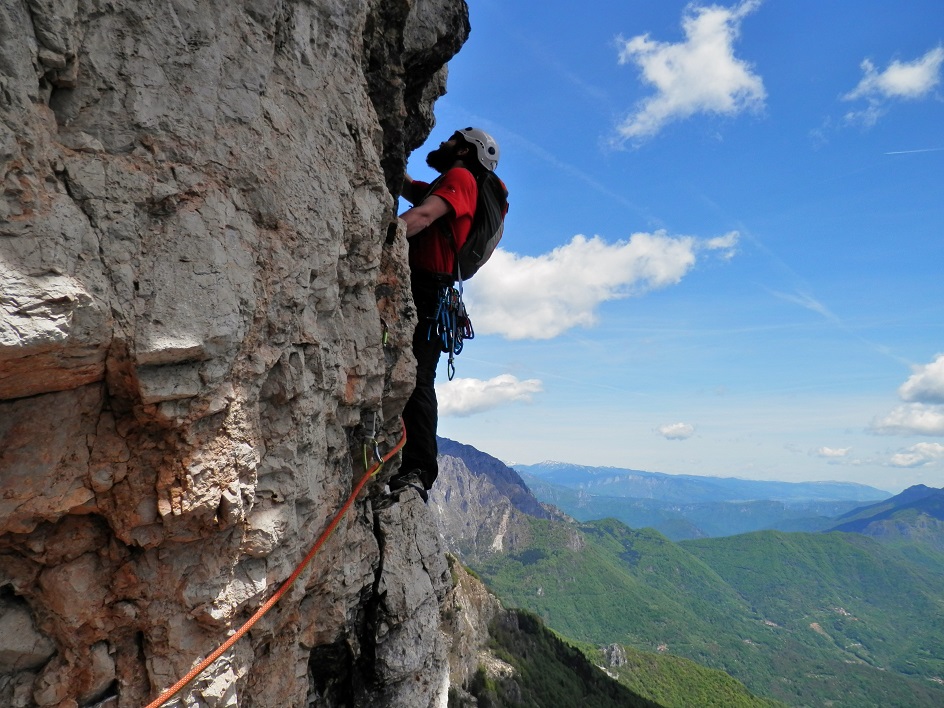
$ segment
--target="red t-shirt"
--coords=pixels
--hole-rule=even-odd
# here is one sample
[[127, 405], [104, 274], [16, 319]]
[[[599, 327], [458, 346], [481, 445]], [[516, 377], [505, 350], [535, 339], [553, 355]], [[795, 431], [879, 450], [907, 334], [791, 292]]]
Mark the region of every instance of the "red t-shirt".
[[[478, 188], [475, 178], [468, 169], [457, 167], [447, 171], [440, 180], [431, 194], [444, 199], [451, 208], [449, 213], [409, 239], [409, 261], [411, 269], [451, 275], [454, 270], [455, 254], [465, 242], [471, 229], [477, 201]], [[447, 223], [455, 241], [455, 247], [450, 245], [448, 232], [444, 234], [441, 223], [444, 219]], [[428, 183], [413, 181], [414, 187], [421, 192], [430, 188]]]

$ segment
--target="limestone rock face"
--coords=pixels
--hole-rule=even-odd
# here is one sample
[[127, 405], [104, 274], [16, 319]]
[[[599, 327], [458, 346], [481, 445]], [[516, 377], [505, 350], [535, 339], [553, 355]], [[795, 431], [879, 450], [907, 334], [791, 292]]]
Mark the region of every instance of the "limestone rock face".
[[531, 536], [527, 515], [515, 506], [506, 494], [496, 486], [492, 478], [479, 470], [473, 472], [462, 458], [449, 455], [441, 455], [439, 459], [439, 476], [430, 493], [430, 503], [436, 513], [436, 523], [446, 549], [466, 560], [483, 559], [494, 553], [512, 553], [515, 549], [526, 545]]
[[624, 648], [620, 645], [616, 643], [603, 647], [603, 654], [608, 666], [613, 667], [620, 667], [625, 666], [628, 662]]
[[[375, 458], [393, 448], [401, 436], [400, 412], [412, 388], [414, 365], [409, 346], [415, 314], [409, 293], [404, 236], [397, 228], [394, 199], [407, 156], [430, 133], [433, 101], [444, 91], [445, 64], [469, 34], [465, 0], [2, 0], [0, 6], [0, 706], [144, 706], [224, 641], [287, 579]], [[444, 706], [449, 672], [437, 605], [448, 593], [449, 578], [430, 512], [419, 501], [374, 514], [371, 499], [398, 463], [395, 457], [383, 468], [281, 602], [171, 702], [172, 706]]]
[[487, 646], [490, 638], [490, 625], [496, 617], [504, 616], [505, 611], [497, 598], [489, 592], [481, 582], [469, 574], [459, 561], [450, 556], [451, 569], [455, 582], [443, 606], [444, 626], [450, 639], [450, 660], [451, 684], [456, 687], [468, 686], [479, 667], [488, 667], [498, 661], [491, 653]]

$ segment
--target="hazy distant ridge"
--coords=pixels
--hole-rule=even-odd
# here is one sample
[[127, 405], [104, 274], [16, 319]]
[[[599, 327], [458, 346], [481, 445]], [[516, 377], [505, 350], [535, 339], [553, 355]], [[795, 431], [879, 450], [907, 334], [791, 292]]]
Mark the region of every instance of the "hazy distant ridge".
[[839, 523], [830, 530], [859, 533], [886, 541], [909, 540], [944, 552], [944, 489], [931, 488], [924, 485], [916, 485], [887, 500], [854, 510], [838, 518]]
[[944, 519], [944, 489], [931, 488], [924, 485], [915, 485], [894, 496], [874, 504], [858, 508], [839, 517], [840, 525], [836, 526], [834, 530], [845, 531], [859, 531], [867, 523], [888, 518], [906, 509], [915, 509], [939, 519]]
[[593, 494], [639, 498], [683, 503], [764, 501], [845, 501], [872, 502], [888, 498], [891, 493], [867, 485], [839, 482], [788, 482], [749, 480], [736, 478], [677, 475], [613, 467], [596, 467], [548, 461], [530, 465], [515, 464], [513, 468], [522, 474], [532, 475], [552, 484], [581, 489]]

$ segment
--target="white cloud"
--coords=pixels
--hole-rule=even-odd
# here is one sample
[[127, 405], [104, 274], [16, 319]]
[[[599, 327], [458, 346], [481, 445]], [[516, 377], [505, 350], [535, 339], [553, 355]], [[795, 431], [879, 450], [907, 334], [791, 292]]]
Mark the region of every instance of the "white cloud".
[[822, 447], [817, 450], [817, 455], [829, 459], [837, 459], [846, 457], [852, 449], [850, 448], [838, 448]]
[[710, 250], [720, 250], [724, 251], [724, 258], [729, 259], [736, 254], [736, 245], [739, 239], [739, 232], [733, 231], [722, 236], [709, 239], [705, 242], [705, 247]]
[[911, 62], [894, 61], [883, 71], [879, 72], [869, 59], [865, 59], [861, 64], [864, 76], [856, 87], [841, 98], [847, 101], [866, 99], [868, 106], [860, 111], [852, 111], [846, 115], [847, 122], [857, 122], [871, 127], [884, 114], [887, 101], [897, 99], [918, 99], [927, 96], [940, 82], [941, 67], [944, 62], [944, 48], [939, 46], [929, 51], [921, 57]]
[[640, 68], [643, 80], [656, 87], [656, 94], [642, 101], [634, 112], [617, 128], [622, 141], [654, 136], [670, 121], [687, 118], [697, 113], [713, 113], [732, 115], [751, 109], [763, 109], [766, 93], [761, 78], [752, 72], [750, 64], [734, 56], [733, 45], [739, 34], [742, 20], [761, 5], [760, 0], [744, 0], [733, 7], [689, 5], [682, 21], [686, 41], [674, 44], [650, 40], [648, 33], [621, 41], [619, 64], [634, 63]]
[[483, 412], [511, 402], [531, 402], [533, 395], [544, 390], [541, 380], [531, 379], [522, 381], [511, 375], [506, 374], [487, 380], [460, 378], [436, 386], [436, 390], [440, 414], [444, 416], [456, 416], [461, 417]]
[[944, 404], [944, 354], [939, 354], [933, 363], [914, 367], [914, 373], [898, 390], [899, 395], [904, 401], [934, 404]]
[[596, 308], [603, 302], [676, 284], [695, 265], [697, 252], [704, 249], [734, 248], [738, 238], [737, 231], [707, 242], [690, 236], [669, 236], [662, 230], [652, 234], [636, 233], [627, 241], [608, 243], [599, 237], [575, 236], [571, 242], [538, 257], [520, 256], [498, 248], [488, 263], [467, 286], [469, 308], [477, 333], [501, 334], [509, 339], [551, 339], [576, 326], [590, 327], [596, 320]]
[[873, 63], [866, 58], [861, 65], [865, 75], [855, 89], [844, 96], [847, 101], [875, 96], [882, 98], [921, 98], [940, 82], [939, 70], [944, 59], [944, 49], [937, 47], [909, 64], [894, 60], [884, 72], [877, 72]]
[[937, 443], [919, 443], [901, 452], [894, 455], [890, 460], [890, 464], [897, 467], [912, 468], [926, 465], [938, 460], [944, 459], [944, 445]]
[[912, 375], [898, 389], [899, 397], [907, 403], [894, 409], [884, 417], [873, 421], [869, 428], [872, 432], [883, 434], [944, 436], [944, 354], [939, 354], [931, 364], [914, 366]]
[[658, 432], [668, 440], [684, 440], [690, 438], [694, 433], [695, 427], [686, 423], [679, 422], [677, 423], [663, 425], [658, 428]]
[[873, 421], [870, 427], [872, 431], [881, 434], [916, 435], [931, 435], [935, 436], [944, 435], [944, 406], [937, 406], [913, 403], [897, 407], [884, 417]]

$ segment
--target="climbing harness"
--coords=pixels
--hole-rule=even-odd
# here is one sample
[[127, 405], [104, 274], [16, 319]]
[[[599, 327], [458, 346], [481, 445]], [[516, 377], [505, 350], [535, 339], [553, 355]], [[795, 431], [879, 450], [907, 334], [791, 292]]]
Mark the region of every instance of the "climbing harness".
[[[374, 439], [375, 465], [366, 471], [341, 508], [318, 538], [308, 553], [292, 573], [272, 596], [228, 639], [174, 685], [166, 690], [155, 700], [148, 704], [146, 708], [159, 708], [169, 701], [238, 641], [260, 619], [283, 597], [335, 530], [352, 505], [367, 482], [396, 454], [402, 449], [406, 442], [407, 431], [404, 423], [401, 437], [397, 443], [386, 455], [380, 456], [377, 444]], [[365, 445], [365, 465], [367, 451]]]
[[442, 352], [449, 354], [447, 369], [448, 379], [452, 380], [455, 373], [454, 359], [462, 350], [465, 339], [474, 339], [474, 331], [462, 298], [462, 282], [458, 281], [459, 288], [451, 286], [444, 286], [440, 288], [436, 312], [429, 326], [428, 337], [430, 341], [438, 341]]

